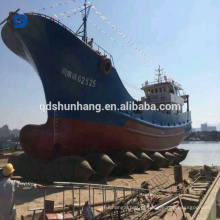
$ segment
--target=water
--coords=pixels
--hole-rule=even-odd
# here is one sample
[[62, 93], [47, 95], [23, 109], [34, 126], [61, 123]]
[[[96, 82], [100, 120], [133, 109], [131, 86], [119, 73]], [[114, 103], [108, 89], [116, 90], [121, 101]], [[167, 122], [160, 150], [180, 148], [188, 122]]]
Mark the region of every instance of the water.
[[207, 164], [205, 165], [209, 165], [220, 166], [220, 142], [204, 142], [198, 141], [200, 142], [191, 141], [187, 142], [184, 142], [178, 146], [181, 148], [188, 150], [189, 150], [189, 152], [186, 158], [181, 164], [184, 165], [196, 166], [195, 165], [201, 166]]

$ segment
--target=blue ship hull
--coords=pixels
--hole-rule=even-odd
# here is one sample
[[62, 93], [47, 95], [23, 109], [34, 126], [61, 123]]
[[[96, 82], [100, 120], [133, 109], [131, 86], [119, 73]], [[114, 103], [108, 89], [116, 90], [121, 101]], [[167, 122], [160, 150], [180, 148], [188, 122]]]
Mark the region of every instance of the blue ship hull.
[[[76, 104], [78, 102], [81, 104], [101, 104], [103, 107], [106, 104], [116, 104], [118, 108], [123, 104], [135, 101], [126, 90], [115, 68], [113, 66], [109, 75], [105, 75], [100, 72], [101, 57], [85, 43], [81, 40], [72, 32], [60, 23], [48, 17], [38, 14], [27, 14], [28, 22], [27, 27], [14, 29], [11, 25], [12, 21], [9, 20], [2, 29], [2, 38], [7, 47], [16, 54], [31, 64], [38, 74], [42, 82], [46, 98], [46, 103]], [[150, 110], [137, 114], [132, 111], [102, 111], [98, 113], [95, 111], [70, 111], [62, 110], [58, 111], [48, 110], [48, 120], [46, 124], [40, 126], [32, 125], [26, 125], [21, 131], [21, 144], [24, 150], [29, 154], [42, 159], [49, 158], [53, 150], [54, 144], [58, 143], [62, 146], [60, 150], [60, 155], [84, 155], [91, 151], [94, 152], [109, 152], [129, 150], [134, 151], [139, 151], [144, 149], [148, 151], [162, 151], [174, 148], [187, 136], [191, 130], [191, 116], [190, 112], [180, 113], [178, 115], [166, 114], [156, 111]]]

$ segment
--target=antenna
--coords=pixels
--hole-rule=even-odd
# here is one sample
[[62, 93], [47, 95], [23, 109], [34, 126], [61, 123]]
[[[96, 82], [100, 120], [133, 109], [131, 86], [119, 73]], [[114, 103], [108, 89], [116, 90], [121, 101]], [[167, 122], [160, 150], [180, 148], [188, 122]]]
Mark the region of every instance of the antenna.
[[155, 73], [155, 76], [157, 76], [157, 79], [156, 79], [158, 83], [161, 83], [162, 82], [162, 78], [163, 72], [162, 73], [163, 69], [160, 68], [160, 64], [158, 67], [159, 68], [154, 70], [159, 73]]

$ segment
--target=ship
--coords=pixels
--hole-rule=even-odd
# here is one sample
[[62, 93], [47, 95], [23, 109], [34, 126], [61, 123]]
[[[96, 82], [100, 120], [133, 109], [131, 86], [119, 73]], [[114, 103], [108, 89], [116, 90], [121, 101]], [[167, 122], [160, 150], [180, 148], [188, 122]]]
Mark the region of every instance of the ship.
[[[139, 101], [133, 98], [126, 89], [114, 65], [113, 56], [94, 41], [89, 44], [87, 35], [86, 26], [89, 6], [85, 5], [83, 23], [78, 31], [74, 32], [59, 21], [43, 14], [35, 13], [25, 13], [28, 21], [25, 28], [14, 28], [13, 15], [19, 12], [10, 13], [1, 31], [2, 40], [11, 51], [29, 63], [40, 77], [43, 87], [47, 104], [60, 103], [64, 105], [80, 103], [82, 105], [88, 104], [105, 106], [110, 105], [115, 105], [116, 109], [97, 111], [86, 111], [79, 109], [70, 111], [65, 109], [55, 110], [51, 109], [47, 111], [48, 116], [47, 123], [40, 125], [25, 125], [20, 132], [20, 144], [27, 155], [45, 163], [51, 160], [73, 156], [89, 158], [89, 155], [108, 155], [109, 162], [116, 155], [136, 157], [142, 153], [153, 155], [157, 152], [161, 158], [165, 156], [165, 152], [175, 153], [178, 145], [191, 133], [191, 113], [189, 109], [189, 95], [181, 94], [182, 86], [176, 82], [163, 76], [161, 68], [157, 70], [157, 79], [151, 83], [147, 81], [143, 84], [141, 89], [146, 93]], [[157, 107], [163, 104], [178, 104], [182, 107], [178, 110], [135, 110], [129, 109], [121, 110], [120, 105], [133, 102], [139, 106], [144, 103], [153, 104]], [[183, 104], [187, 104], [187, 110], [183, 112]], [[115, 160], [113, 164], [117, 163], [121, 159]], [[176, 154], [181, 157], [180, 150]]]

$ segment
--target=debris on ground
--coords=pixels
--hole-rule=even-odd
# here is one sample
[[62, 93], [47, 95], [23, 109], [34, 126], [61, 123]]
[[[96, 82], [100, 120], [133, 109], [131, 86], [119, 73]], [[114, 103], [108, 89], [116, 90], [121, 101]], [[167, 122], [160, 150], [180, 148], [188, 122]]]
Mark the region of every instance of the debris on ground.
[[[201, 169], [191, 169], [189, 176], [193, 177], [188, 180], [182, 178], [182, 172], [167, 175], [162, 171], [158, 172], [150, 179], [141, 183], [139, 188], [135, 187], [107, 185], [85, 183], [63, 182], [54, 182], [53, 186], [48, 186], [45, 190], [45, 198], [46, 196], [46, 190], [53, 188], [58, 188], [64, 191], [67, 190], [71, 190], [73, 198], [72, 200], [72, 204], [65, 204], [65, 199], [63, 196], [63, 205], [56, 206], [54, 205], [48, 209], [47, 205], [52, 203], [44, 199], [44, 206], [35, 208], [28, 209], [33, 212], [33, 216], [37, 216], [35, 212], [41, 211], [40, 218], [43, 219], [42, 216], [48, 217], [54, 214], [71, 217], [68, 219], [85, 219], [89, 220], [96, 219], [110, 219], [149, 220], [158, 220], [162, 219], [169, 220], [190, 220], [196, 210], [190, 207], [198, 207], [212, 183], [218, 170], [212, 167], [205, 166]], [[183, 182], [175, 182], [175, 175], [178, 175]], [[87, 201], [86, 199], [81, 197], [83, 193], [88, 195]], [[99, 200], [95, 199], [98, 194], [99, 196]], [[51, 214], [48, 210], [53, 210]], [[123, 181], [124, 185], [127, 181]], [[102, 199], [100, 201], [100, 194]]]

